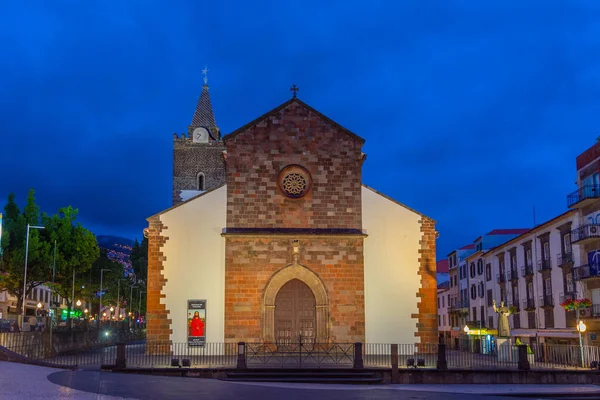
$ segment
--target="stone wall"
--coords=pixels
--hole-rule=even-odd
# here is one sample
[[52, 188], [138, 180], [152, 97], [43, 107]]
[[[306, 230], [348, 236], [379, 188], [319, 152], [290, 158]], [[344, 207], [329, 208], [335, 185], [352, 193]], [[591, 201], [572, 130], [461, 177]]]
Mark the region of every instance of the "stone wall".
[[435, 221], [424, 216], [421, 220], [421, 227], [422, 237], [419, 252], [419, 271], [418, 273], [421, 278], [421, 287], [416, 295], [419, 300], [417, 330], [415, 336], [419, 337], [421, 343], [438, 343], [437, 296], [436, 267], [436, 246], [437, 232], [435, 229]]
[[205, 190], [209, 190], [220, 186], [225, 183], [226, 169], [223, 153], [225, 147], [222, 141], [205, 143], [193, 143], [191, 139], [183, 138], [174, 138], [173, 163], [173, 179], [172, 198], [173, 206], [181, 202], [180, 195], [181, 190], [197, 190], [197, 177], [200, 172], [204, 173], [205, 179]]
[[[227, 179], [228, 201], [227, 227], [244, 228], [330, 228], [361, 229], [362, 144], [363, 140], [322, 117], [298, 101], [292, 101], [282, 108], [274, 110], [265, 117], [249, 127], [224, 138], [227, 149]], [[312, 187], [304, 197], [293, 199], [285, 196], [278, 188], [278, 176], [283, 167], [296, 164], [306, 168], [312, 177]]]
[[[292, 263], [292, 237], [257, 237], [227, 236], [226, 240], [225, 317], [225, 342], [236, 342], [240, 341], [255, 342], [263, 341], [263, 303], [265, 288], [274, 274]], [[341, 237], [298, 237], [300, 250], [298, 263], [305, 266], [317, 275], [324, 284], [328, 299], [327, 312], [329, 319], [327, 330], [331, 341], [340, 342], [350, 342], [363, 341], [365, 332], [363, 262], [363, 236]]]
[[147, 329], [146, 334], [147, 342], [164, 342], [172, 340], [170, 336], [172, 332], [170, 319], [165, 305], [161, 303], [161, 299], [166, 296], [162, 292], [163, 288], [166, 283], [163, 273], [164, 266], [163, 262], [166, 258], [162, 251], [162, 247], [168, 239], [163, 232], [166, 228], [162, 223], [159, 214], [148, 219], [149, 225], [145, 232], [148, 239], [148, 272], [147, 295]]

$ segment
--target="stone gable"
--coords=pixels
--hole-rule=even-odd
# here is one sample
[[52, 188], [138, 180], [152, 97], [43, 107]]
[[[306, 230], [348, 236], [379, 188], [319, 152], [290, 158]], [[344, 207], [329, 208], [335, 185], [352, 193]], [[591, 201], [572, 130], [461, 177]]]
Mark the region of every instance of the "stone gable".
[[[224, 139], [227, 150], [227, 182], [228, 198], [227, 227], [242, 228], [302, 228], [325, 229], [330, 228], [361, 229], [361, 194], [363, 154], [361, 150], [363, 140], [299, 102], [292, 101], [268, 114], [263, 118]], [[283, 194], [278, 185], [279, 171], [290, 165], [299, 165], [309, 172], [311, 179], [311, 189], [302, 198], [290, 198]]]

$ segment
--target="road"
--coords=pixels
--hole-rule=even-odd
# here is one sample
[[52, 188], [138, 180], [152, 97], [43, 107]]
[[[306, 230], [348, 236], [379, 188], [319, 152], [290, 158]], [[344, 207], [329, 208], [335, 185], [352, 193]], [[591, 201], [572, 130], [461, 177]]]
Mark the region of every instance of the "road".
[[[520, 398], [519, 393], [537, 393], [541, 390], [548, 395], [539, 398], [551, 398], [553, 393], [571, 393], [575, 399], [582, 394], [590, 394], [594, 389], [600, 399], [600, 388], [595, 386], [555, 385], [380, 385], [373, 386], [353, 385], [281, 384], [236, 383], [207, 379], [126, 374], [121, 374], [88, 370], [69, 371], [12, 363], [0, 362], [0, 399], [6, 400], [35, 399], [52, 400], [56, 399], [97, 400], [130, 399], [151, 400], [204, 398], [214, 400], [245, 399], [278, 400], [323, 400], [328, 399], [369, 400], [395, 400], [399, 399], [416, 400], [469, 400], [490, 399], [495, 400]], [[490, 396], [502, 392], [511, 392], [512, 397]]]

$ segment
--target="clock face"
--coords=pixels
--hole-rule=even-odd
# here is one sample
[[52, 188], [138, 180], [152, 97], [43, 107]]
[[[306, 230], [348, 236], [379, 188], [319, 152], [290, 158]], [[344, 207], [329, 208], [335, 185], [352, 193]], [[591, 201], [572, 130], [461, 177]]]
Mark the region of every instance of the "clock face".
[[200, 127], [193, 130], [193, 142], [198, 143], [207, 143], [209, 135], [207, 129], [202, 127]]

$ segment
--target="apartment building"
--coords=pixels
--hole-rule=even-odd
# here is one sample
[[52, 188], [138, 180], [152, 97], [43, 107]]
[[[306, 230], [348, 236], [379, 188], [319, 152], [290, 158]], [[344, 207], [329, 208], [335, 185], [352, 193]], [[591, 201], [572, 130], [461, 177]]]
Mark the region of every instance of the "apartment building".
[[[51, 306], [55, 309], [66, 310], [67, 306], [66, 300], [57, 295], [52, 299], [51, 289], [44, 285], [40, 285], [31, 291], [26, 300], [25, 316], [46, 316]], [[20, 315], [20, 310], [17, 306], [18, 298], [5, 290], [0, 292], [0, 319], [11, 320], [16, 321]]]
[[577, 213], [577, 225], [570, 232], [573, 259], [567, 260], [573, 267], [573, 276], [577, 283], [577, 287], [581, 290], [578, 294], [580, 298], [586, 298], [592, 301], [592, 306], [581, 311], [581, 318], [587, 326], [587, 330], [583, 333], [585, 344], [600, 345], [600, 223], [600, 141], [595, 144], [576, 157], [577, 180], [576, 178], [577, 190], [567, 196], [567, 207]]
[[437, 287], [437, 296], [438, 318], [438, 330], [439, 334], [440, 342], [444, 342], [449, 339], [451, 327], [450, 324], [448, 311], [449, 307], [449, 298], [448, 294], [449, 290], [449, 281], [441, 282]]

